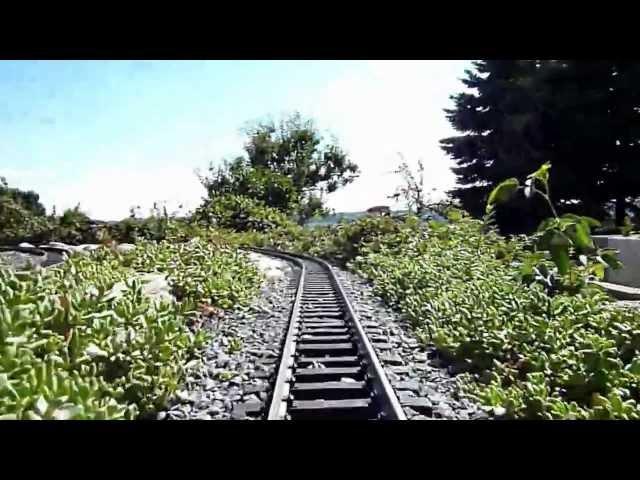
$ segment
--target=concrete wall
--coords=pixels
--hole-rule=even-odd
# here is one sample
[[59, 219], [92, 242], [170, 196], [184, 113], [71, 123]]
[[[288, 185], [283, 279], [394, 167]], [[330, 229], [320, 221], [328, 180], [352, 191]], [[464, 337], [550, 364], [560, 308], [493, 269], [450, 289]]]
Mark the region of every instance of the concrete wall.
[[605, 277], [605, 281], [617, 284], [640, 288], [640, 237], [636, 236], [625, 237], [621, 235], [615, 235], [599, 236], [597, 235], [593, 237], [597, 245], [602, 248], [611, 248], [619, 251], [618, 257], [624, 265], [622, 269], [616, 270], [608, 269]]

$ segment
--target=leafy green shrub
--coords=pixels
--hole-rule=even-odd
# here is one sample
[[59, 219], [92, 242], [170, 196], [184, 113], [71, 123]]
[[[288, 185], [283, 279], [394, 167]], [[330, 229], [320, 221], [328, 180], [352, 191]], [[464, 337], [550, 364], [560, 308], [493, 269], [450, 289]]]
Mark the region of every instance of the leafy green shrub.
[[598, 287], [588, 286], [575, 293], [557, 292], [551, 297], [539, 283], [528, 285], [522, 282], [520, 267], [527, 254], [527, 244], [518, 239], [507, 240], [492, 232], [486, 232], [484, 223], [455, 215], [447, 225], [432, 221], [424, 234], [405, 238], [399, 247], [397, 234], [377, 237], [375, 249], [366, 244], [362, 254], [350, 264], [355, 271], [372, 281], [376, 292], [407, 315], [420, 337], [436, 346], [444, 359], [463, 372], [462, 381], [466, 389], [485, 405], [505, 408], [508, 416], [532, 418], [640, 418], [640, 410], [637, 403], [640, 399], [640, 311], [616, 307]]
[[247, 197], [235, 195], [221, 195], [206, 202], [195, 211], [194, 219], [205, 225], [210, 225], [225, 229], [230, 229], [241, 232], [248, 231], [263, 231], [281, 227], [286, 228], [292, 224], [291, 220], [284, 214], [278, 210], [267, 206], [260, 201]]
[[190, 217], [178, 218], [176, 212], [170, 215], [164, 205], [161, 209], [155, 202], [149, 216], [144, 218], [136, 218], [136, 209], [132, 207], [130, 216], [118, 222], [111, 223], [102, 229], [103, 236], [102, 240], [112, 240], [127, 243], [135, 243], [140, 240], [147, 240], [158, 241], [167, 240], [179, 242], [183, 242], [202, 235], [203, 231], [202, 227]]
[[[549, 177], [550, 163], [545, 163], [535, 172], [529, 175], [525, 184], [522, 188], [516, 178], [507, 179], [495, 187], [488, 199], [486, 209], [488, 215], [494, 214], [495, 205], [507, 202], [518, 190], [523, 190], [527, 198], [538, 196], [544, 199], [552, 215], [541, 223], [531, 242], [532, 250], [524, 261], [521, 269], [522, 277], [532, 281], [540, 281], [550, 294], [558, 290], [575, 291], [585, 287], [590, 276], [602, 280], [606, 268], [619, 268], [621, 264], [616, 257], [614, 250], [597, 248], [591, 236], [591, 227], [600, 227], [600, 222], [592, 218], [573, 214], [558, 216], [549, 195]], [[548, 257], [556, 267], [550, 272], [541, 261]]]
[[[247, 301], [257, 287], [258, 273], [245, 257], [230, 249], [197, 242], [173, 246], [167, 243], [142, 242], [134, 252], [122, 256], [104, 247], [87, 256], [74, 256], [57, 268], [19, 273], [0, 268], [0, 418], [36, 419], [40, 418], [107, 419], [135, 418], [162, 407], [181, 381], [187, 361], [207, 338], [205, 332], [187, 327], [195, 315], [196, 301], [207, 298], [224, 308]], [[127, 281], [136, 269], [166, 272], [171, 284], [182, 293], [179, 302], [155, 302], [142, 295], [142, 285], [135, 279]], [[128, 281], [127, 288], [118, 296], [111, 291], [116, 283]]]
[[6, 244], [10, 245], [25, 242], [39, 244], [51, 241], [57, 241], [71, 244], [90, 243], [98, 241], [95, 231], [88, 216], [80, 210], [79, 206], [65, 210], [61, 216], [49, 215], [51, 216], [37, 215], [9, 196], [0, 196], [0, 244]]
[[167, 278], [176, 296], [181, 299], [187, 297], [199, 301], [206, 301], [226, 310], [236, 304], [246, 303], [255, 293], [260, 280], [260, 274], [243, 253], [229, 247], [215, 245], [198, 238], [186, 243], [156, 242], [143, 241], [137, 244], [141, 251], [135, 250], [123, 255], [123, 264], [141, 272], [159, 272], [167, 274]]
[[10, 197], [0, 197], [0, 244], [10, 245], [25, 242], [39, 243], [48, 239], [52, 227], [51, 222], [49, 217], [33, 215], [30, 211]]
[[210, 177], [200, 177], [200, 181], [206, 189], [209, 198], [214, 198], [225, 195], [237, 195], [254, 199], [283, 212], [292, 213], [300, 201], [300, 193], [294, 186], [292, 179], [288, 176], [283, 175], [263, 166], [254, 167], [248, 160], [238, 156], [233, 162], [225, 161], [223, 165], [216, 168], [212, 164], [209, 168]]

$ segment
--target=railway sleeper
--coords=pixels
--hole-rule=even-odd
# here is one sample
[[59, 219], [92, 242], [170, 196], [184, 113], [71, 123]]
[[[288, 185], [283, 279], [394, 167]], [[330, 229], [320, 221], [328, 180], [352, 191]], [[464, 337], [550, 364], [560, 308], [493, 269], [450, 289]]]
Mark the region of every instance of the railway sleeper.
[[316, 368], [312, 367], [302, 368], [297, 368], [293, 374], [293, 380], [296, 382], [308, 381], [313, 383], [322, 382], [342, 381], [342, 379], [347, 378], [351, 380], [360, 381], [364, 380], [366, 373], [362, 366], [359, 365], [351, 367], [336, 367]]
[[357, 356], [353, 355], [353, 356], [300, 356], [296, 359], [296, 363], [298, 366], [307, 365], [314, 365], [321, 364], [326, 366], [339, 367], [353, 367], [361, 364], [361, 359]]
[[291, 389], [290, 399], [294, 401], [297, 400], [330, 400], [353, 399], [366, 398], [370, 396], [369, 389], [364, 381], [344, 382], [346, 381], [329, 381], [327, 382], [315, 382], [295, 383]]
[[351, 419], [366, 420], [378, 418], [377, 409], [371, 398], [364, 398], [360, 399], [332, 400], [303, 400], [291, 402], [288, 412], [291, 419], [317, 419], [321, 420], [330, 419]]
[[303, 341], [309, 343], [314, 343], [337, 342], [347, 342], [351, 340], [351, 336], [346, 334], [338, 335], [325, 335], [306, 332], [307, 333], [302, 333], [299, 337], [299, 341]]

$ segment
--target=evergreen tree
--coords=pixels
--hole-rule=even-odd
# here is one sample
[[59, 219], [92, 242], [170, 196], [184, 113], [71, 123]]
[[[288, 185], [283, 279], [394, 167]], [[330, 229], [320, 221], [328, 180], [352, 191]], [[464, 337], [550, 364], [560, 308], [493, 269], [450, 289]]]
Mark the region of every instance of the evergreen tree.
[[[474, 63], [475, 71], [467, 70], [463, 84], [476, 91], [460, 93], [452, 97], [455, 108], [446, 111], [449, 122], [464, 135], [441, 140], [442, 148], [455, 159], [456, 165], [453, 169], [459, 186], [450, 192], [453, 197], [459, 200], [465, 209], [475, 216], [482, 216], [487, 196], [495, 184], [510, 176], [522, 180], [545, 160], [543, 153], [536, 147], [544, 143], [540, 127], [542, 113], [537, 95], [532, 94], [532, 81], [541, 65], [535, 61], [489, 60]], [[533, 215], [522, 215], [522, 210], [535, 208], [536, 204], [516, 201], [499, 209], [497, 219], [503, 229], [516, 231], [532, 229], [533, 225], [526, 223]]]
[[[455, 107], [446, 113], [452, 124], [463, 135], [442, 140], [443, 149], [454, 158], [459, 187], [450, 192], [473, 214], [480, 215], [489, 190], [501, 179], [515, 177], [523, 181], [529, 171], [533, 171], [546, 161], [551, 161], [554, 169], [551, 186], [560, 212], [574, 211], [601, 218], [606, 215], [608, 206], [615, 202], [616, 223], [622, 224], [628, 204], [640, 194], [640, 164], [638, 159], [640, 130], [640, 65], [628, 61], [512, 61], [481, 61], [474, 64], [476, 71], [467, 71], [463, 82], [475, 93], [462, 93], [454, 96]], [[517, 203], [498, 211], [498, 222], [505, 231], [530, 231], [542, 215], [541, 205]]]

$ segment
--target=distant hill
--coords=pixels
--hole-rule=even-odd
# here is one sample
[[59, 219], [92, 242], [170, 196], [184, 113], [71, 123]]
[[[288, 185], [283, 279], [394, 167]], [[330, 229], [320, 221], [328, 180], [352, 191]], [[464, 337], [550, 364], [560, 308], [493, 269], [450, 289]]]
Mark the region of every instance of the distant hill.
[[[310, 227], [325, 226], [337, 224], [342, 219], [348, 222], [354, 221], [360, 218], [368, 215], [366, 211], [362, 211], [358, 212], [338, 212], [334, 215], [330, 215], [320, 218], [311, 218], [304, 226]], [[444, 218], [437, 214], [432, 212], [430, 212], [423, 214], [423, 218], [426, 217], [439, 220], [444, 220]], [[408, 214], [409, 210], [398, 210], [390, 212], [392, 216]]]
[[304, 226], [323, 226], [337, 224], [342, 219], [349, 221], [353, 221], [358, 219], [368, 214], [364, 211], [360, 212], [339, 212], [333, 215], [329, 215], [321, 218], [313, 218], [308, 221]]

